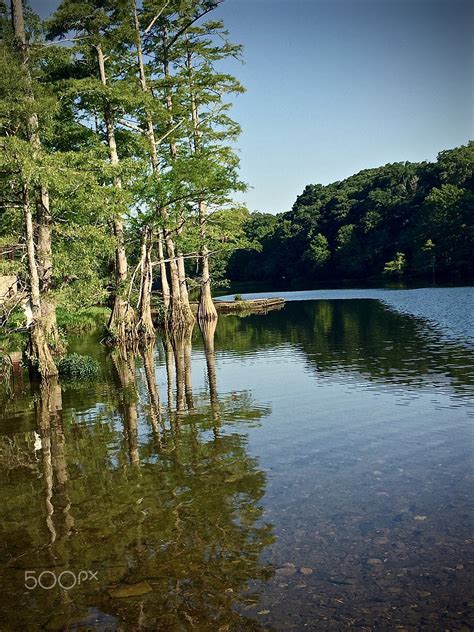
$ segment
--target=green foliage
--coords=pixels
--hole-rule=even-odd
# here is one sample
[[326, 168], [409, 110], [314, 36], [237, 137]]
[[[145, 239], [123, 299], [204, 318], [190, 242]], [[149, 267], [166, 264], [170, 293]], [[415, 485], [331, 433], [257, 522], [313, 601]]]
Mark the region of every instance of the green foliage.
[[384, 274], [399, 276], [402, 275], [406, 265], [406, 261], [404, 253], [398, 251], [395, 255], [394, 259], [386, 263], [383, 270]]
[[327, 238], [321, 233], [317, 233], [314, 238], [310, 241], [308, 250], [306, 252], [306, 258], [317, 268], [321, 268], [325, 264], [328, 259], [330, 255]]
[[90, 379], [95, 377], [99, 374], [100, 367], [99, 363], [94, 358], [73, 353], [62, 358], [58, 365], [60, 375], [66, 378], [75, 379]]
[[[117, 281], [113, 273], [116, 243], [111, 220], [120, 217], [124, 222], [126, 248], [131, 270], [138, 263], [143, 227], [165, 228], [175, 241], [178, 250], [185, 253], [191, 285], [200, 283], [199, 254], [205, 244], [210, 254], [214, 278], [222, 282], [231, 252], [250, 243], [242, 229], [249, 212], [232, 203], [232, 193], [246, 189], [238, 174], [239, 160], [234, 145], [241, 128], [230, 117], [229, 97], [244, 91], [236, 79], [219, 68], [220, 62], [230, 56], [238, 59], [241, 47], [231, 44], [221, 21], [204, 19], [219, 3], [197, 0], [156, 5], [154, 1], [135, 5], [128, 0], [64, 0], [44, 23], [25, 7], [27, 29], [25, 49], [21, 50], [6, 11], [0, 16], [3, 39], [0, 45], [0, 122], [2, 149], [0, 161], [0, 248], [15, 249], [15, 258], [0, 257], [0, 274], [17, 274], [23, 287], [28, 291], [30, 272], [25, 258], [24, 192], [28, 193], [35, 231], [40, 217], [34, 205], [40, 191], [48, 190], [51, 214], [52, 278], [48, 284], [49, 300], [57, 305], [59, 325], [68, 331], [92, 327], [87, 308], [107, 303], [111, 292], [120, 291], [136, 301], [137, 290]], [[204, 200], [208, 208], [205, 227], [199, 216], [199, 204]], [[139, 73], [138, 57], [142, 52], [144, 78]], [[156, 157], [152, 157], [151, 128], [156, 144]], [[119, 159], [115, 158], [111, 146], [113, 135]], [[138, 27], [132, 18], [134, 6], [137, 12]]]
[[69, 333], [79, 333], [91, 331], [105, 326], [110, 315], [110, 309], [98, 306], [83, 309], [73, 310], [69, 310], [62, 307], [57, 307], [57, 318], [58, 326], [63, 330]]
[[228, 276], [233, 281], [262, 281], [285, 285], [327, 280], [375, 277], [385, 274], [409, 276], [438, 274], [450, 278], [474, 278], [474, 142], [465, 146], [441, 152], [436, 163], [397, 163], [363, 171], [342, 181], [326, 185], [308, 185], [296, 201], [292, 210], [268, 221], [269, 228], [256, 235], [252, 222], [258, 225], [263, 218], [253, 213], [244, 226], [247, 238], [256, 239], [258, 243], [254, 250], [240, 250], [231, 257], [228, 266]]

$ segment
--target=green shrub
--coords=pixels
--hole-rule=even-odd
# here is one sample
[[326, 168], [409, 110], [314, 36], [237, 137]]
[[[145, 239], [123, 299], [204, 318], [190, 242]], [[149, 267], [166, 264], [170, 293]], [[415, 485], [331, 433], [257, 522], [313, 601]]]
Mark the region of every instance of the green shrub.
[[236, 294], [234, 297], [234, 301], [238, 301], [239, 302], [244, 300], [241, 294]]
[[64, 357], [59, 363], [58, 367], [60, 375], [67, 378], [86, 379], [95, 377], [99, 372], [100, 367], [98, 362], [94, 358], [73, 353]]

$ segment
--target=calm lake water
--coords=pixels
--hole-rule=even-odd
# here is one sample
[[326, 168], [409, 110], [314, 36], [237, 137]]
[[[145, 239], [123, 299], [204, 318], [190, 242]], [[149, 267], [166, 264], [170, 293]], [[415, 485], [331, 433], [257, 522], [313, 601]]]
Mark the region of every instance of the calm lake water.
[[17, 376], [12, 392], [2, 394], [0, 431], [1, 513], [0, 526], [0, 630], [298, 630], [470, 630], [474, 625], [474, 600], [471, 592], [473, 555], [474, 287], [401, 291], [339, 291], [290, 293], [284, 309], [264, 315], [220, 317], [217, 328], [169, 342], [157, 341], [155, 348], [132, 358], [108, 352], [94, 335], [71, 339], [70, 350], [95, 356], [101, 364], [101, 378], [91, 383], [54, 383], [38, 388]]

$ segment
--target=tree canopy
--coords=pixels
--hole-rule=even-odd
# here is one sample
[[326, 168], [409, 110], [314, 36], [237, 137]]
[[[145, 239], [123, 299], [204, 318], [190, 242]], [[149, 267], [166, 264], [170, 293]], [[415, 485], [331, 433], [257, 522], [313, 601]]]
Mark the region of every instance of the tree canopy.
[[245, 224], [245, 234], [258, 242], [255, 250], [239, 250], [231, 258], [228, 265], [228, 275], [232, 281], [265, 281], [286, 286], [299, 283], [347, 279], [364, 279], [381, 276], [438, 276], [455, 280], [472, 278], [474, 274], [474, 141], [464, 146], [440, 152], [435, 163], [395, 163], [363, 171], [344, 180], [327, 185], [307, 185], [290, 211], [276, 216], [254, 212]]

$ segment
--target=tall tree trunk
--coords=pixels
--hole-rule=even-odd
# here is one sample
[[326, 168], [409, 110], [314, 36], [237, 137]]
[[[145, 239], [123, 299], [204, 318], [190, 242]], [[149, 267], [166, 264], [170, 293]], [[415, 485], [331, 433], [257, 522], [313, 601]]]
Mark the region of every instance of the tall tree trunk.
[[200, 300], [198, 308], [198, 321], [209, 320], [218, 320], [217, 312], [211, 294], [211, 279], [209, 269], [209, 255], [208, 248], [206, 244], [206, 220], [207, 210], [205, 201], [199, 201], [199, 218], [201, 245], [200, 251], [201, 259], [201, 287]]
[[174, 241], [171, 237], [169, 230], [165, 229], [165, 242], [169, 261], [170, 279], [170, 301], [169, 324], [173, 327], [183, 327], [193, 319], [190, 308], [187, 310], [182, 300], [180, 280]]
[[[175, 311], [179, 313], [181, 322], [186, 325], [194, 321], [194, 317], [190, 306], [186, 280], [184, 258], [182, 252], [178, 252], [173, 255], [173, 259], [176, 257], [176, 265], [178, 277], [178, 292], [173, 298], [173, 284], [172, 287], [172, 310], [173, 308], [173, 302], [176, 304]], [[163, 38], [163, 48], [164, 52], [163, 65], [163, 73], [165, 77], [169, 77], [169, 67], [168, 52], [167, 35], [166, 29]], [[170, 116], [170, 124], [174, 125], [173, 112], [173, 102], [171, 94], [168, 92], [166, 96], [166, 103]], [[177, 156], [177, 149], [175, 141], [171, 138], [169, 145], [170, 149], [171, 160], [174, 161]], [[171, 259], [172, 256], [168, 251], [168, 255]]]
[[[171, 232], [169, 214], [166, 209], [160, 207], [158, 211], [163, 225], [163, 238], [169, 260], [170, 284], [167, 288], [167, 277], [164, 266], [160, 266], [162, 281], [163, 295], [168, 324], [174, 327], [183, 326], [194, 319], [187, 298], [187, 294], [183, 297], [181, 292], [180, 273], [178, 267], [178, 259], [174, 242]], [[143, 58], [142, 44], [140, 30], [140, 26], [136, 9], [136, 5], [134, 2], [134, 16], [135, 36], [137, 51], [137, 59], [141, 90], [146, 93], [149, 91]], [[152, 117], [150, 113], [146, 111], [146, 133], [150, 146], [150, 156], [153, 173], [159, 181], [160, 173], [157, 144]], [[163, 285], [163, 279], [166, 279], [165, 285]], [[166, 69], [169, 67], [166, 62]]]
[[53, 267], [51, 228], [52, 219], [50, 209], [49, 193], [46, 187], [41, 187], [37, 201], [37, 248], [38, 270], [40, 285], [42, 317], [46, 337], [52, 347], [56, 353], [61, 353], [65, 351], [64, 346], [60, 338], [57, 324], [55, 302], [52, 296], [51, 290]]
[[185, 266], [183, 252], [179, 249], [177, 252], [177, 262], [178, 272], [180, 287], [180, 292], [181, 298], [185, 306], [190, 308], [189, 300], [189, 296], [187, 286]]
[[[42, 304], [39, 266], [36, 256], [35, 249], [33, 220], [30, 202], [28, 185], [24, 182], [22, 194], [23, 214], [25, 232], [30, 288], [30, 298], [32, 314], [32, 320], [30, 330], [30, 341], [29, 358], [31, 367], [38, 372], [42, 378], [47, 378], [58, 374], [53, 358], [50, 343], [59, 342], [57, 334], [56, 319], [54, 305]], [[26, 37], [24, 22], [22, 0], [11, 0], [11, 13], [14, 32], [25, 69], [28, 82], [31, 84], [31, 77], [27, 65], [27, 61], [29, 49]], [[33, 111], [28, 118], [29, 140], [35, 152], [40, 150], [39, 126], [37, 114]], [[49, 231], [49, 242], [41, 241], [41, 245], [51, 253], [51, 237]], [[33, 108], [34, 96], [31, 88], [28, 99]], [[49, 259], [49, 279], [52, 272], [52, 258], [50, 254]], [[48, 335], [48, 323], [51, 327], [51, 332], [57, 340], [51, 339]], [[49, 211], [49, 200], [46, 189], [44, 189], [48, 203], [48, 213]]]
[[155, 331], [152, 317], [151, 308], [152, 272], [151, 258], [152, 234], [151, 229], [147, 226], [144, 231], [141, 249], [140, 272], [141, 279], [140, 284], [140, 293], [138, 305], [138, 314], [137, 333], [140, 340], [147, 344], [155, 339]]
[[[132, 344], [135, 336], [135, 317], [134, 310], [124, 296], [125, 287], [128, 275], [128, 265], [125, 248], [124, 231], [123, 221], [120, 212], [114, 212], [112, 223], [115, 240], [115, 279], [114, 302], [112, 311], [108, 326], [114, 337], [122, 344]], [[117, 166], [119, 162], [112, 111], [108, 102], [104, 100], [104, 120], [106, 128], [110, 162], [113, 166]], [[107, 86], [107, 77], [105, 67], [105, 60], [102, 48], [99, 43], [96, 48], [100, 80], [103, 85]], [[114, 187], [119, 190], [123, 187], [119, 177], [114, 178]]]
[[167, 313], [169, 308], [170, 302], [170, 288], [168, 280], [167, 271], [167, 267], [165, 261], [163, 243], [163, 232], [161, 228], [158, 231], [158, 252], [160, 272], [160, 276], [162, 291], [162, 298], [165, 311]]
[[[211, 280], [209, 268], [209, 251], [207, 245], [206, 225], [207, 219], [207, 205], [205, 201], [201, 200], [198, 205], [199, 209], [200, 249], [201, 277], [201, 285], [200, 300], [198, 310], [198, 320], [216, 320], [218, 316], [212, 299], [211, 290]], [[189, 72], [191, 99], [191, 106], [194, 135], [194, 150], [197, 155], [200, 151], [201, 139], [202, 134], [199, 128], [199, 122], [198, 107], [192, 83], [192, 76], [193, 68], [191, 52], [188, 49], [187, 60], [187, 67]]]
[[114, 301], [111, 315], [109, 320], [108, 327], [114, 338], [119, 342], [125, 344], [133, 344], [135, 335], [135, 314], [133, 308], [124, 296], [128, 274], [128, 264], [125, 249], [124, 229], [122, 219], [116, 216], [113, 220], [113, 231], [115, 239], [115, 280]]
[[42, 310], [38, 269], [35, 254], [34, 234], [32, 216], [28, 195], [28, 190], [25, 184], [23, 191], [23, 208], [26, 238], [27, 256], [30, 287], [30, 296], [32, 319], [30, 330], [30, 340], [29, 359], [32, 366], [39, 374], [43, 378], [49, 378], [57, 375], [58, 371], [53, 359], [51, 351], [47, 341], [43, 325], [42, 316]]

